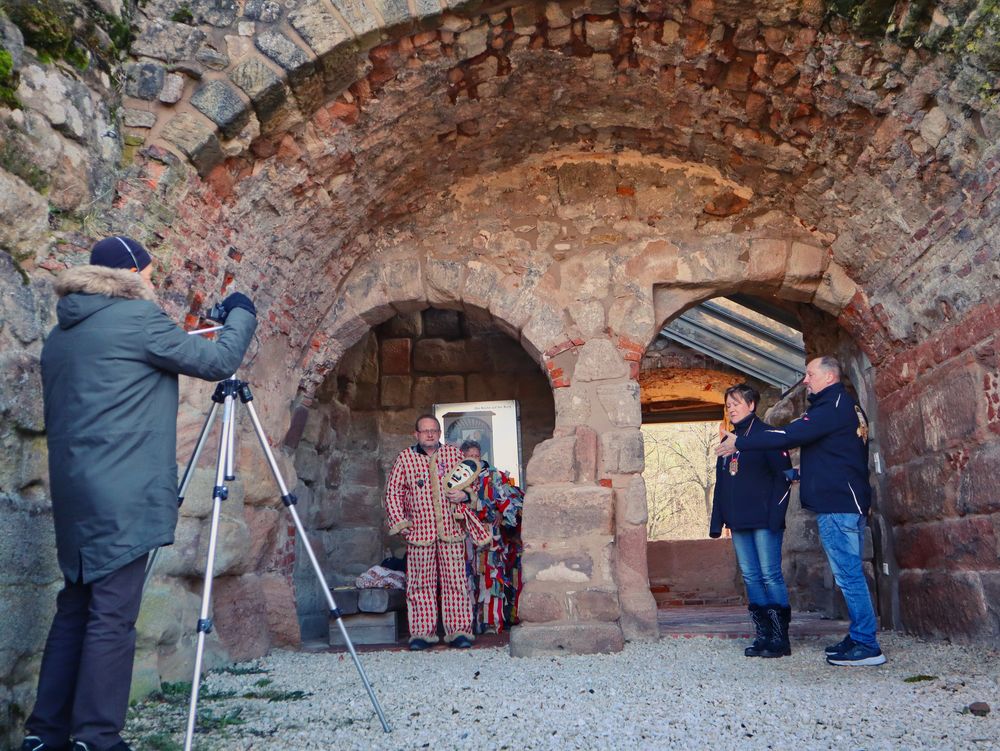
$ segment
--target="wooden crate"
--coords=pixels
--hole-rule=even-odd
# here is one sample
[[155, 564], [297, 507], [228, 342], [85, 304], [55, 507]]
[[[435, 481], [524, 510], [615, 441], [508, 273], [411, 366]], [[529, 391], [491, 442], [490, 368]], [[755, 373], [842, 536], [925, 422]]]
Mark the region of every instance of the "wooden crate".
[[[388, 644], [395, 643], [399, 637], [399, 611], [390, 611], [382, 613], [361, 613], [343, 617], [344, 625], [352, 642], [356, 644]], [[335, 620], [331, 619], [330, 624], [330, 645], [336, 647], [342, 647], [346, 646], [340, 629]]]

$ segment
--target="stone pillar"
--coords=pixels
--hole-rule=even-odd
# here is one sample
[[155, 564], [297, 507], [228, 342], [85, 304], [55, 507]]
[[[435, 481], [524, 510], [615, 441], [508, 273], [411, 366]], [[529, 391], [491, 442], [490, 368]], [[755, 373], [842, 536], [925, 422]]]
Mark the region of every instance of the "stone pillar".
[[621, 353], [609, 339], [596, 339], [558, 354], [549, 364], [550, 372], [562, 371], [557, 381], [565, 385], [556, 391], [556, 428], [554, 437], [538, 446], [526, 471], [528, 485], [523, 524], [525, 585], [520, 610], [522, 624], [511, 632], [511, 655], [522, 656], [566, 651], [576, 653], [611, 652], [623, 649], [625, 639], [657, 639], [655, 602], [650, 594], [646, 566], [646, 520], [645, 491], [641, 476], [644, 457], [642, 441], [639, 390]]

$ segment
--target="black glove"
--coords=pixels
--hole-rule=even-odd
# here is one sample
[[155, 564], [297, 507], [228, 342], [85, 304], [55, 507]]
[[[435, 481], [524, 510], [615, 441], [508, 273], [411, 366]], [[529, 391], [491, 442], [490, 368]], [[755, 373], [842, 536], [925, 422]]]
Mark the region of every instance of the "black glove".
[[256, 308], [250, 298], [240, 292], [236, 292], [231, 294], [222, 301], [220, 305], [227, 315], [235, 308], [240, 308], [256, 316], [257, 314]]

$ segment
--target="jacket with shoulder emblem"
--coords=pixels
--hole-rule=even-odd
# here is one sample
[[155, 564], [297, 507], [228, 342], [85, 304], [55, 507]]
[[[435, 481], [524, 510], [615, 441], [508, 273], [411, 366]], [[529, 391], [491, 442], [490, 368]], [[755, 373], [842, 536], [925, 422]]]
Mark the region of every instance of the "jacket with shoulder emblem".
[[855, 513], [866, 516], [871, 502], [871, 490], [869, 481], [867, 420], [863, 412], [841, 383], [836, 383], [808, 397], [809, 407], [801, 417], [785, 426], [737, 437], [735, 446], [738, 450], [783, 449], [801, 447], [800, 484], [800, 500], [802, 507], [817, 513]]
[[178, 514], [176, 440], [179, 374], [210, 380], [226, 379], [238, 369], [256, 327], [256, 318], [246, 310], [234, 309], [214, 341], [184, 333], [154, 301], [153, 293], [139, 275], [130, 271], [87, 265], [64, 271], [56, 281], [58, 325], [47, 336], [41, 356], [45, 420], [49, 453], [49, 475], [59, 563], [64, 576], [74, 582], [90, 583], [116, 570], [153, 549], [172, 543]]

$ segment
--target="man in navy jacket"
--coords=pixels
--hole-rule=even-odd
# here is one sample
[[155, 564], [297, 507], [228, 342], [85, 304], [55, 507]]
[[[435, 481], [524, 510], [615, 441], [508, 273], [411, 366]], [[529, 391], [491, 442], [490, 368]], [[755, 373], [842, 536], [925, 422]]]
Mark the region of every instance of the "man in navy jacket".
[[886, 661], [876, 637], [876, 619], [862, 566], [862, 556], [866, 519], [871, 500], [871, 490], [868, 478], [868, 425], [863, 412], [841, 383], [841, 366], [835, 358], [824, 355], [809, 362], [803, 382], [808, 390], [809, 408], [801, 417], [786, 426], [739, 437], [729, 432], [715, 452], [720, 456], [727, 456], [737, 451], [801, 448], [800, 500], [802, 507], [815, 513], [820, 537], [836, 581], [844, 596], [851, 619], [850, 633], [843, 641], [826, 648], [827, 662], [834, 665], [880, 665]]

